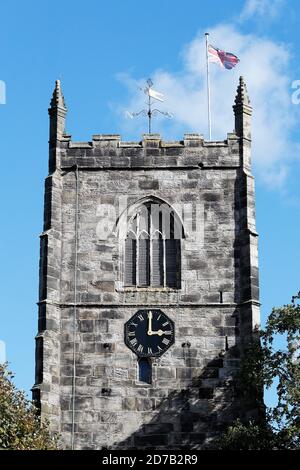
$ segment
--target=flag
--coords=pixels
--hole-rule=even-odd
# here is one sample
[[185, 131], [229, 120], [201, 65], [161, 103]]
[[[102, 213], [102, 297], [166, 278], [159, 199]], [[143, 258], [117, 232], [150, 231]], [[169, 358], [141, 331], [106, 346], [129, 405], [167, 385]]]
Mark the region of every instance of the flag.
[[232, 53], [221, 50], [210, 45], [209, 44], [208, 49], [209, 62], [217, 63], [222, 67], [226, 68], [227, 69], [231, 69], [236, 66], [239, 61], [240, 61], [238, 57]]
[[147, 94], [151, 97], [159, 101], [163, 102], [164, 100], [162, 98], [164, 95], [161, 93], [157, 91], [152, 88], [146, 88], [145, 91], [146, 95]]

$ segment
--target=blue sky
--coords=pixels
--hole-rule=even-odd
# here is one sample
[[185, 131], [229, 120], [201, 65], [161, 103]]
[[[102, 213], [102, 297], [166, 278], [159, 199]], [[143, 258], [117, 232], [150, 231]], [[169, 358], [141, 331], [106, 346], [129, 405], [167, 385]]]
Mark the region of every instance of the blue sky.
[[262, 321], [273, 306], [287, 303], [299, 289], [299, 206], [300, 106], [292, 103], [292, 82], [300, 78], [300, 64], [298, 55], [300, 6], [298, 1], [266, 0], [200, 2], [196, 0], [154, 0], [150, 3], [143, 0], [66, 2], [53, 0], [18, 2], [13, 0], [1, 4], [0, 53], [0, 79], [6, 83], [6, 105], [0, 104], [1, 206], [2, 225], [0, 249], [1, 304], [0, 339], [6, 343], [7, 358], [16, 374], [16, 384], [28, 392], [34, 381], [34, 338], [37, 328], [37, 313], [39, 234], [42, 229], [43, 203], [43, 182], [47, 172], [48, 130], [48, 107], [55, 79], [60, 78], [68, 107], [67, 130], [75, 140], [90, 140], [92, 133], [121, 133], [123, 140], [138, 140], [147, 129], [144, 119], [124, 120], [124, 110], [136, 111], [143, 105], [143, 97], [137, 87], [151, 75], [158, 90], [165, 94], [166, 100], [161, 107], [174, 113], [173, 121], [156, 120], [153, 130], [162, 134], [165, 139], [181, 138], [185, 132], [206, 132], [203, 32], [210, 31], [212, 44], [237, 54], [241, 61], [234, 71], [224, 71], [212, 64], [212, 102], [213, 138], [222, 139], [233, 129], [232, 104], [239, 74], [244, 73], [254, 108], [253, 137], [253, 153], [257, 201], [257, 227], [259, 234]]

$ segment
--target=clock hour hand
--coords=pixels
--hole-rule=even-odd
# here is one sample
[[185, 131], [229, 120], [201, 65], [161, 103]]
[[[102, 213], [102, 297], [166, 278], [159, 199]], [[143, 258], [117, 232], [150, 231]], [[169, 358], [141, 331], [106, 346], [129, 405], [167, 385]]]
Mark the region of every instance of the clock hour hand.
[[164, 334], [170, 333], [165, 331], [159, 330], [157, 331], [151, 331], [151, 335], [155, 335], [162, 336]]
[[148, 329], [147, 333], [148, 335], [152, 335], [153, 334], [152, 329], [152, 313], [151, 310], [148, 314]]

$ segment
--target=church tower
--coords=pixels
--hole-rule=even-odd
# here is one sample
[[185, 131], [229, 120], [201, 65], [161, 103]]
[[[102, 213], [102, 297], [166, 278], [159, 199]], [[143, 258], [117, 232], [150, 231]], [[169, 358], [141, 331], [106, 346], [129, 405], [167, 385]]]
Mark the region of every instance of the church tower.
[[59, 80], [56, 84], [50, 106], [49, 172], [45, 184], [44, 228], [41, 236], [38, 334], [36, 338], [36, 376], [33, 394], [43, 417], [49, 420], [52, 429], [61, 433], [64, 448], [83, 449], [119, 448], [197, 449], [206, 448], [228, 423], [256, 412], [236, 394], [234, 384], [244, 346], [251, 337], [259, 319], [257, 237], [255, 225], [254, 182], [251, 172], [251, 107], [245, 83], [241, 76], [234, 105], [235, 130], [222, 141], [205, 141], [200, 134], [186, 134], [180, 141], [164, 141], [159, 134], [147, 134], [138, 142], [122, 141], [119, 135], [94, 135], [90, 142], [75, 142], [65, 132], [66, 107]]

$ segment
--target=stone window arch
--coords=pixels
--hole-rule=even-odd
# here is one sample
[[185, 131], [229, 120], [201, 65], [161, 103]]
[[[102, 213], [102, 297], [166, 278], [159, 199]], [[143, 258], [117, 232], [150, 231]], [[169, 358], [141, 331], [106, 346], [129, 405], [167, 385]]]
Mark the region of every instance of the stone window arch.
[[166, 203], [153, 200], [147, 200], [139, 205], [135, 210], [133, 215], [130, 215], [127, 225], [127, 233], [125, 237], [124, 249], [123, 272], [123, 283], [125, 287], [181, 288], [181, 240], [184, 236], [183, 227], [181, 222], [176, 212], [171, 206]]

